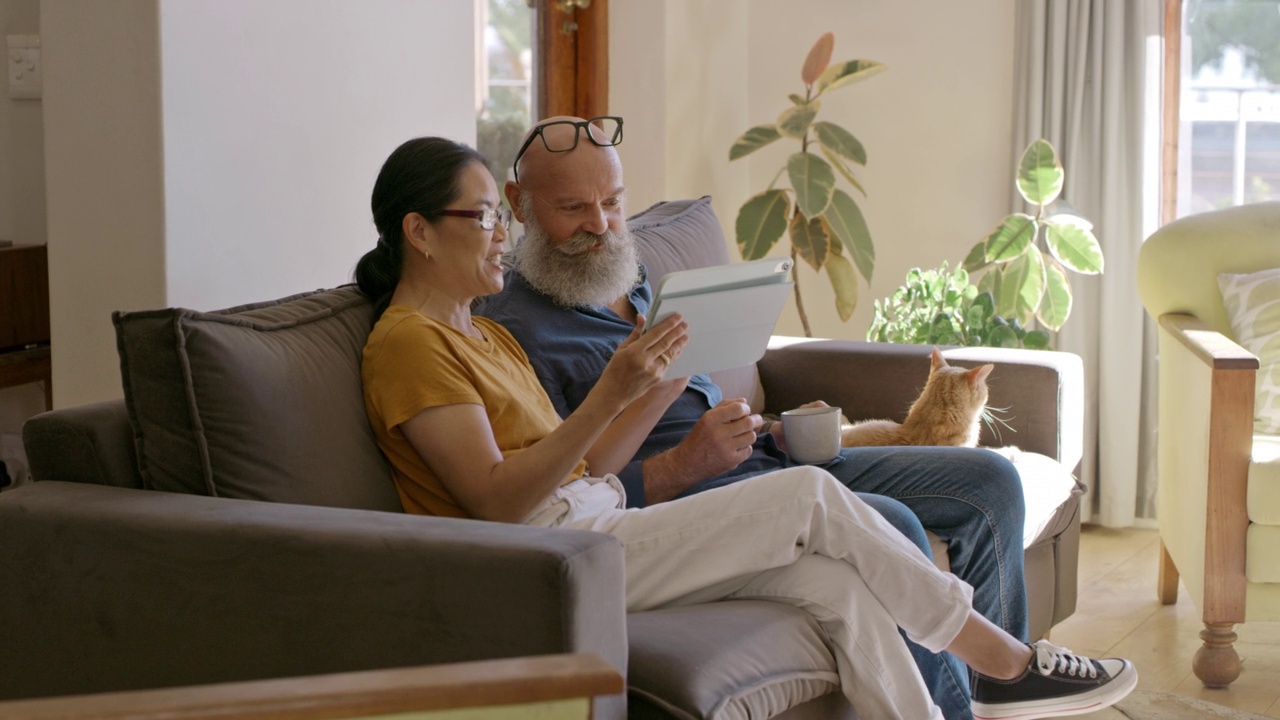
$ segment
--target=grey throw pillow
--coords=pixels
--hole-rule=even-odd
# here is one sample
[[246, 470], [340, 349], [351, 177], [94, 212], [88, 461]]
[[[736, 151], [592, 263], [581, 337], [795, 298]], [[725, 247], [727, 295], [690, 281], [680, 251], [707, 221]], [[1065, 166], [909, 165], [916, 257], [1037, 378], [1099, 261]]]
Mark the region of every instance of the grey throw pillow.
[[199, 312], [182, 308], [113, 313], [126, 400], [144, 483], [152, 489], [246, 499], [396, 511], [402, 509], [389, 472], [365, 417], [360, 378], [361, 351], [373, 322], [370, 303], [353, 285], [214, 312]]

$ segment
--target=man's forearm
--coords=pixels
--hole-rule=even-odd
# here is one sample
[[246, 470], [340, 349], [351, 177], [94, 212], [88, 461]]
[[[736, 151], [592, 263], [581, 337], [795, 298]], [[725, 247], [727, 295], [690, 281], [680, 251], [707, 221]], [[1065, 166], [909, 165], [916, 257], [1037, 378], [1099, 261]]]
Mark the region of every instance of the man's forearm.
[[695, 484], [701, 479], [686, 464], [681, 462], [676, 447], [648, 458], [642, 462], [642, 471], [646, 505], [651, 505], [673, 499]]

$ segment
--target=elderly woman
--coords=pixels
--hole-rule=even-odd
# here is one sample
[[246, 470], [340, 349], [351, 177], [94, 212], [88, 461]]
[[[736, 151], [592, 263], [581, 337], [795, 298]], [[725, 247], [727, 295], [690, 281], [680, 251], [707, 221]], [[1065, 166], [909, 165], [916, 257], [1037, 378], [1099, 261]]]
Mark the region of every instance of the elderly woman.
[[971, 588], [954, 576], [940, 571], [884, 519], [821, 469], [799, 466], [682, 499], [628, 511], [620, 482], [611, 475], [629, 460], [665, 407], [683, 388], [683, 380], [664, 381], [665, 369], [687, 342], [683, 321], [673, 315], [642, 334], [645, 321], [618, 349], [585, 403], [561, 422], [518, 344], [502, 326], [469, 312], [475, 299], [503, 288], [503, 254], [510, 217], [478, 152], [442, 138], [420, 138], [404, 143], [386, 160], [373, 189], [372, 210], [380, 238], [355, 269], [360, 288], [375, 301], [379, 317], [364, 349], [363, 378], [367, 413], [408, 512], [600, 531], [618, 537], [626, 551], [626, 605], [633, 611], [735, 598], [763, 599], [794, 605], [814, 615], [833, 646], [844, 692], [862, 718], [940, 718], [897, 629], [933, 652], [949, 650], [979, 674], [973, 688], [975, 716], [983, 718], [1064, 716], [1097, 710], [1122, 698], [1137, 682], [1129, 661], [1085, 659], [1043, 642], [1026, 646], [970, 609]]

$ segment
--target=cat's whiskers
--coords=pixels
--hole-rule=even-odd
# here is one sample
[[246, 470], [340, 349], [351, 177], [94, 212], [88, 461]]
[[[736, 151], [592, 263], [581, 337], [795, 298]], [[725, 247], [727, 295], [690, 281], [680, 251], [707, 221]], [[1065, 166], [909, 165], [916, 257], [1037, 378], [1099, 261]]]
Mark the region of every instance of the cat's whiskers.
[[1006, 413], [1011, 409], [1008, 407], [995, 407], [987, 405], [982, 408], [980, 418], [994, 434], [999, 442], [1003, 442], [1001, 430], [997, 425], [1002, 426], [1012, 432], [1017, 432], [1005, 419], [995, 413]]

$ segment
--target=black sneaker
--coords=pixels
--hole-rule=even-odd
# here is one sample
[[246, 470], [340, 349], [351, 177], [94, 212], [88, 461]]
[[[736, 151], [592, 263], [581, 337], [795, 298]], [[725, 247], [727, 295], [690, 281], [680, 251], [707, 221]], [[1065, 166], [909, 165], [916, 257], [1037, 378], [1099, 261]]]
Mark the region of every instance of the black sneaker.
[[1075, 655], [1069, 651], [1042, 640], [1032, 645], [1033, 657], [1026, 671], [1018, 677], [1008, 680], [993, 679], [977, 673], [973, 674], [971, 707], [976, 720], [1032, 720], [1036, 718], [1069, 716], [1090, 713], [1113, 705], [1131, 692], [1137, 684], [1137, 672], [1128, 660], [1115, 658], [1097, 660]]

